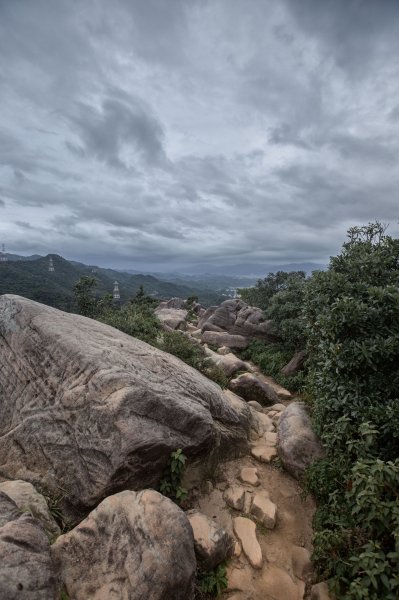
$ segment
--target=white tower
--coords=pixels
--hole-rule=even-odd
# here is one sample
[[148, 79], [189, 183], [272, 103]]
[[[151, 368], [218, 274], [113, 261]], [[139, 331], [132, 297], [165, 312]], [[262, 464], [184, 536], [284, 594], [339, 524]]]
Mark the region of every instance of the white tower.
[[114, 300], [119, 300], [120, 298], [120, 293], [118, 283], [116, 280], [114, 283], [113, 296]]
[[3, 242], [2, 247], [0, 254], [0, 262], [7, 262], [8, 260], [8, 258], [5, 251], [5, 245]]
[[49, 260], [49, 264], [48, 271], [50, 272], [54, 272], [55, 270], [53, 260], [50, 256]]

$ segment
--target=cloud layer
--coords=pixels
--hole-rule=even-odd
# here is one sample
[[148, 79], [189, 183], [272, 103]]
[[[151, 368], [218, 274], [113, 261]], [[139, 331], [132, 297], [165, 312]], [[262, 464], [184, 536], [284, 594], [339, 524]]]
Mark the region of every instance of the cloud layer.
[[352, 0], [282, 0], [276, 3], [259, 0], [117, 0], [53, 1], [3, 0], [0, 6], [0, 238], [12, 252], [58, 252], [70, 258], [114, 266], [158, 270], [189, 269], [191, 264], [278, 263], [308, 260], [322, 263], [340, 248], [347, 227], [376, 219], [392, 223], [390, 233], [398, 234], [399, 198], [399, 5], [396, 1]]

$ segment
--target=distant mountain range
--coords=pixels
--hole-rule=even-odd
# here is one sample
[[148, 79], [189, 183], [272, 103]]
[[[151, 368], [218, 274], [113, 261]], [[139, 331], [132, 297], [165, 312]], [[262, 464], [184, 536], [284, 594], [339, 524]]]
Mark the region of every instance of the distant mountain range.
[[[98, 283], [97, 289], [99, 294], [112, 293], [114, 281], [118, 281], [120, 290], [121, 300], [123, 302], [133, 297], [142, 284], [146, 293], [160, 299], [169, 298], [176, 296], [186, 298], [195, 294], [204, 305], [217, 304], [227, 298], [221, 294], [209, 289], [160, 280], [153, 276], [140, 274], [132, 275], [128, 273], [86, 265], [81, 263], [69, 261], [60, 256], [52, 254], [45, 257], [23, 257], [7, 254], [8, 262], [0, 262], [0, 294], [17, 294], [68, 311], [73, 311], [75, 307], [74, 298], [74, 285], [81, 276], [94, 276]], [[53, 259], [54, 272], [49, 271], [49, 258]]]

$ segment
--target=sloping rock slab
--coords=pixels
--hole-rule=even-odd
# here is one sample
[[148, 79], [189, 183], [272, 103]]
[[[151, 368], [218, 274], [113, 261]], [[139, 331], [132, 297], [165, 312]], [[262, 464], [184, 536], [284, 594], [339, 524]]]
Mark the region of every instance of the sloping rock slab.
[[192, 600], [196, 564], [192, 529], [184, 512], [171, 501], [153, 490], [145, 490], [138, 493], [125, 491], [106, 498], [89, 516], [70, 532], [59, 537], [52, 547], [52, 555], [60, 570], [61, 577], [69, 597], [75, 600], [107, 600], [114, 599], [144, 600]]
[[50, 553], [50, 547], [48, 539], [39, 521], [27, 514], [22, 514], [13, 500], [4, 493], [0, 491], [0, 600], [54, 600], [57, 596], [57, 580]]
[[156, 484], [163, 473], [171, 451], [181, 447], [189, 457], [202, 457], [215, 448], [221, 453], [246, 449], [251, 417], [250, 408], [242, 401], [229, 402], [217, 385], [178, 359], [109, 326], [84, 317], [66, 313], [17, 296], [4, 295], [0, 300], [0, 467], [3, 477], [27, 480], [63, 497], [63, 509], [84, 513], [105, 496], [124, 488], [141, 489]]
[[306, 351], [298, 351], [293, 357], [281, 370], [281, 373], [285, 375], [286, 377], [290, 377], [297, 374], [303, 368], [306, 357]]
[[308, 466], [317, 459], [323, 457], [323, 452], [322, 445], [312, 429], [310, 417], [307, 412], [305, 404], [300, 402], [293, 402], [283, 411], [278, 424], [278, 453], [286, 470], [297, 479], [301, 478]]

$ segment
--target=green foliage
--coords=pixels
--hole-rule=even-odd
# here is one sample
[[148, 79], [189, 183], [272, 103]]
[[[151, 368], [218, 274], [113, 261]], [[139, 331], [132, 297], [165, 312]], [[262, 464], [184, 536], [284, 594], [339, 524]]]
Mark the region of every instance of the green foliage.
[[306, 340], [305, 321], [302, 312], [305, 290], [307, 281], [305, 273], [301, 271], [289, 273], [285, 281], [284, 288], [274, 294], [270, 299], [267, 307], [265, 310], [265, 317], [273, 321], [275, 325], [275, 333], [282, 341], [283, 348], [292, 354], [298, 350], [302, 350], [306, 344]]
[[154, 313], [153, 309], [150, 304], [144, 302], [140, 303], [133, 303], [127, 304], [119, 308], [112, 307], [104, 310], [98, 315], [98, 320], [118, 329], [123, 332], [153, 345], [156, 345], [159, 336], [162, 330], [161, 323]]
[[192, 367], [196, 369], [215, 382], [223, 388], [227, 387], [229, 381], [221, 367], [214, 365], [206, 355], [202, 346], [194, 342], [181, 331], [163, 332], [158, 345], [161, 349], [179, 358]]
[[202, 347], [194, 342], [181, 331], [169, 331], [163, 333], [162, 340], [160, 344], [161, 349], [179, 358], [192, 367], [201, 371], [204, 369], [205, 353]]
[[186, 465], [186, 457], [183, 453], [182, 449], [178, 449], [171, 453], [168, 466], [164, 476], [159, 485], [159, 491], [164, 495], [170, 498], [179, 504], [187, 498], [187, 491], [181, 484]]
[[87, 317], [94, 318], [97, 312], [97, 301], [95, 296], [95, 292], [97, 283], [95, 277], [83, 276], [75, 283], [74, 290], [76, 302], [80, 314]]
[[306, 277], [306, 273], [303, 271], [297, 271], [287, 272], [279, 271], [275, 273], [270, 273], [263, 279], [259, 279], [254, 287], [241, 289], [240, 292], [241, 298], [250, 305], [258, 307], [266, 310], [269, 306], [271, 299], [278, 293], [287, 290], [293, 281], [304, 281]]
[[272, 376], [279, 384], [288, 388], [293, 391], [302, 391], [305, 384], [305, 373], [302, 371], [295, 375], [288, 378], [281, 373], [281, 369], [287, 364], [292, 357], [292, 351], [286, 348], [282, 343], [278, 344], [269, 344], [259, 341], [252, 341], [246, 349], [242, 351], [240, 355], [243, 360], [250, 360], [258, 366], [264, 374]]
[[198, 576], [199, 586], [200, 590], [205, 593], [209, 593], [217, 597], [227, 588], [228, 584], [226, 570], [226, 564], [223, 562], [214, 569], [210, 571], [202, 573]]
[[316, 497], [318, 507], [315, 517], [314, 560], [321, 578], [330, 579], [337, 598], [345, 600], [393, 600], [399, 596], [399, 462], [398, 458], [399, 438], [399, 240], [388, 237], [382, 224], [375, 223], [352, 229], [340, 255], [331, 259], [329, 271], [314, 274], [305, 292], [304, 313], [307, 325], [309, 362], [309, 391], [312, 397], [314, 424], [326, 447], [326, 457], [311, 466], [307, 475], [307, 487]]

